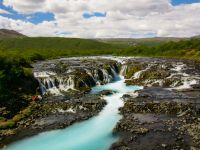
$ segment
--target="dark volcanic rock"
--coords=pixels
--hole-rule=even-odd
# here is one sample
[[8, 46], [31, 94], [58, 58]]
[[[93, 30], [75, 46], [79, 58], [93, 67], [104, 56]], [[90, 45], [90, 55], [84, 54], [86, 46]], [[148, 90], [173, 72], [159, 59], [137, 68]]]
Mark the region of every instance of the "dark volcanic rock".
[[48, 97], [48, 100], [44, 99], [41, 101], [35, 104], [34, 108], [32, 112], [31, 116], [22, 120], [17, 123], [17, 128], [5, 130], [0, 130], [0, 148], [4, 145], [39, 133], [42, 132], [50, 130], [64, 128], [76, 122], [77, 122], [91, 118], [93, 116], [97, 115], [103, 108], [106, 104], [106, 101], [101, 98], [100, 95], [83, 95], [79, 96], [75, 95], [77, 96], [71, 96], [71, 98], [67, 100], [68, 99], [62, 98], [58, 98], [56, 101], [56, 97]]

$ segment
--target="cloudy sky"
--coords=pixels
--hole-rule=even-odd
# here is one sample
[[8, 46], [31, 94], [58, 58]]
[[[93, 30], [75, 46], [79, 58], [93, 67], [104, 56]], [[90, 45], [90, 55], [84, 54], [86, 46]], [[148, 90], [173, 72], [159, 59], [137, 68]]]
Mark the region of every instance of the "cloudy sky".
[[157, 36], [161, 37], [188, 37], [200, 34], [200, 0], [0, 0], [0, 28], [13, 29], [29, 36], [59, 36], [70, 37], [93, 38], [130, 38], [153, 37]]

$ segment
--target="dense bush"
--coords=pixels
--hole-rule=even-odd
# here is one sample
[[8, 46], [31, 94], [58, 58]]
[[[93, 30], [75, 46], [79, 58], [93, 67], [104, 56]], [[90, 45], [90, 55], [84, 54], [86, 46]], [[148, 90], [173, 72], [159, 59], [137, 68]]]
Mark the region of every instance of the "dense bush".
[[3, 114], [4, 111], [0, 112], [0, 116], [6, 117], [10, 118], [11, 117], [22, 108], [28, 106], [28, 102], [26, 99], [22, 99], [24, 95], [34, 94], [35, 90], [36, 92], [37, 83], [32, 74], [32, 69], [26, 67], [30, 67], [30, 64], [24, 59], [17, 58], [15, 59], [6, 57], [0, 57], [0, 108], [5, 107], [8, 112]]

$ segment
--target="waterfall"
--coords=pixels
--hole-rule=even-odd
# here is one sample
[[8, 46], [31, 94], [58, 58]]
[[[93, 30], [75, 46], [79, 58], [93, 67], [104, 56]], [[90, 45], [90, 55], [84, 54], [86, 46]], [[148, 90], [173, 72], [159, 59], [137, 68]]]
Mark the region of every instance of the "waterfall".
[[98, 70], [94, 70], [94, 76], [95, 82], [99, 81], [99, 79]]
[[117, 80], [118, 79], [118, 75], [115, 70], [115, 68], [114, 70], [111, 66], [111, 70], [114, 77], [114, 80]]
[[92, 73], [89, 69], [85, 69], [86, 73], [92, 78], [95, 83], [97, 82], [97, 78], [96, 80], [95, 75], [94, 77]]
[[[66, 92], [70, 90], [76, 90], [80, 88], [78, 87], [74, 86], [78, 84], [75, 83], [79, 82], [84, 86], [88, 87], [89, 88], [94, 85], [99, 85], [109, 83], [118, 78], [117, 69], [115, 65], [111, 65], [107, 68], [109, 69], [104, 69], [101, 67], [94, 67], [81, 69], [79, 68], [69, 68], [71, 69], [65, 71], [65, 74], [61, 74], [57, 75], [57, 73], [51, 71], [47, 71], [35, 72], [34, 73], [35, 78], [38, 80], [40, 88], [42, 95], [49, 94], [58, 95], [62, 95], [62, 92]], [[83, 76], [83, 78], [76, 75], [76, 71], [78, 71], [81, 73], [86, 74], [90, 77], [84, 78], [86, 76]]]
[[128, 67], [127, 65], [123, 65], [120, 72], [120, 75], [126, 75], [126, 74]]
[[75, 85], [74, 81], [73, 76], [69, 76], [67, 80], [65, 79], [64, 81], [61, 77], [59, 80], [59, 84], [58, 88], [62, 93], [62, 91], [67, 92], [69, 89], [74, 90]]
[[101, 70], [103, 73], [104, 83], [108, 83], [112, 81], [113, 77], [110, 75], [109, 74], [107, 70], [103, 69]]
[[45, 95], [47, 93], [47, 89], [46, 88], [38, 78], [38, 81], [39, 85], [42, 95]]
[[55, 75], [57, 74], [52, 74], [56, 76], [52, 76], [46, 74], [48, 73], [43, 73], [45, 72], [41, 73], [35, 73], [35, 77], [36, 77], [39, 83], [40, 88], [42, 95], [48, 94], [49, 93], [55, 95], [62, 95], [61, 92], [64, 91], [68, 91], [70, 89], [74, 89], [75, 85], [74, 80], [72, 76], [69, 76], [66, 80], [66, 77], [60, 77]]

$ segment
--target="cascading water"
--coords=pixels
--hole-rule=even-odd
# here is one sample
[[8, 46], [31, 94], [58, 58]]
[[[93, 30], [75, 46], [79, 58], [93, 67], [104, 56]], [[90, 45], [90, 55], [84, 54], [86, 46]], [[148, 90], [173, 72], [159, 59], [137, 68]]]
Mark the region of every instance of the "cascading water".
[[128, 66], [127, 65], [123, 65], [121, 71], [120, 70], [120, 75], [126, 75], [127, 70]]
[[[96, 86], [92, 89], [91, 93], [97, 93], [103, 90], [112, 90], [118, 92], [108, 96], [103, 97], [108, 103], [105, 108], [101, 111], [99, 115], [88, 120], [80, 123], [75, 124], [65, 129], [46, 132], [40, 134], [24, 140], [18, 142], [7, 147], [6, 150], [23, 150], [21, 149], [29, 150], [42, 150], [46, 149], [51, 150], [106, 150], [115, 142], [120, 138], [117, 136], [113, 136], [112, 131], [118, 121], [121, 117], [119, 114], [118, 108], [123, 106], [123, 102], [120, 98], [126, 93], [135, 91], [136, 90], [141, 89], [141, 87], [135, 86], [126, 86], [123, 76], [118, 76], [113, 72], [114, 76], [118, 78], [119, 80], [112, 83], [109, 83], [105, 85], [100, 86]], [[110, 81], [110, 76], [106, 73], [104, 73], [105, 79]]]
[[37, 76], [39, 84], [42, 95], [44, 95], [48, 93], [55, 95], [62, 95], [61, 92], [64, 91], [68, 91], [70, 89], [74, 89], [74, 84], [75, 84], [72, 76], [69, 76], [68, 79], [66, 79], [56, 76], [50, 77], [51, 76], [47, 77], [43, 78], [45, 77], [40, 78], [38, 77]]
[[[91, 85], [86, 84], [84, 80], [80, 78], [76, 79], [73, 77], [76, 75], [70, 75], [73, 74], [73, 70], [69, 69], [67, 72], [70, 70], [70, 71], [71, 72], [66, 75], [57, 75], [56, 73], [52, 72], [35, 72], [34, 75], [37, 80], [38, 80], [40, 87], [40, 88], [42, 95], [48, 94], [57, 95], [62, 95], [62, 92], [66, 92], [70, 89], [73, 90], [77, 90], [75, 87], [75, 82], [79, 81], [83, 83], [86, 87], [91, 86]], [[93, 81], [91, 82], [95, 82], [95, 85], [99, 85], [109, 83], [113, 81], [117, 77], [117, 73], [114, 66], [109, 66], [111, 70], [112, 73], [109, 73], [108, 70], [99, 68], [82, 69], [81, 71], [86, 73], [89, 77], [90, 76]], [[76, 71], [75, 69], [74, 72]], [[102, 78], [101, 76], [102, 74]]]
[[152, 67], [151, 63], [149, 66], [148, 64], [148, 67], [146, 69], [136, 72], [133, 77], [135, 79], [139, 79], [142, 73], [146, 71]]

